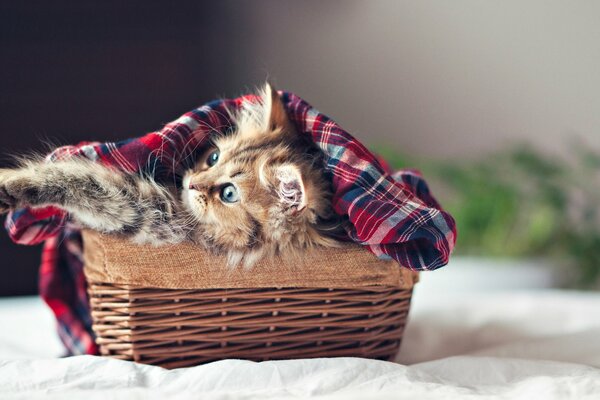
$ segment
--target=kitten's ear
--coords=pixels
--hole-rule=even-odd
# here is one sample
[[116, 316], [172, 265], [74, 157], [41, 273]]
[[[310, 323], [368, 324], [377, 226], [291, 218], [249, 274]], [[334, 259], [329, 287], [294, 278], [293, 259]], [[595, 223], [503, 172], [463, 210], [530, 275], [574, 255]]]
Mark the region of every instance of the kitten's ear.
[[279, 184], [277, 187], [280, 203], [285, 212], [290, 212], [293, 214], [297, 214], [306, 208], [307, 202], [306, 192], [301, 173], [297, 166], [290, 164], [286, 164], [275, 167], [275, 177]]
[[279, 128], [286, 131], [293, 131], [294, 127], [288, 115], [282, 100], [276, 89], [270, 84], [266, 83], [263, 91], [264, 95], [263, 102], [269, 109], [269, 110], [266, 116], [268, 119], [268, 127], [271, 129]]

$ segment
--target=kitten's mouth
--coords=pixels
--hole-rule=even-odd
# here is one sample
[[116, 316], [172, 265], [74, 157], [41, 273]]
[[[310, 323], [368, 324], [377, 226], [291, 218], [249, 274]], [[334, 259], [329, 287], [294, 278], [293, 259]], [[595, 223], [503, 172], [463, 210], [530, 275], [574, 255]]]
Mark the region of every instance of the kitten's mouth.
[[198, 192], [194, 190], [190, 190], [189, 196], [191, 209], [198, 218], [198, 219], [202, 219], [206, 213], [207, 205], [207, 199], [205, 195]]
[[206, 195], [194, 189], [191, 189], [189, 185], [190, 183], [190, 175], [186, 175], [183, 181], [183, 185], [181, 195], [182, 201], [185, 207], [195, 216], [198, 221], [202, 221], [206, 213], [207, 205], [207, 199]]
[[194, 190], [184, 189], [181, 194], [182, 202], [187, 211], [191, 213], [195, 218], [199, 222], [203, 222], [204, 218], [206, 214], [207, 206], [207, 201], [206, 196]]

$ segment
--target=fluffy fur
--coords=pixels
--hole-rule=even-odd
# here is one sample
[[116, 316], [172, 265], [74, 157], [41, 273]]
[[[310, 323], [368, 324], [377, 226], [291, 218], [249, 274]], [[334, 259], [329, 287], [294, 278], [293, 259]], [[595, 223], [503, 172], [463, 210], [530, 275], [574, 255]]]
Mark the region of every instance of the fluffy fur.
[[260, 258], [282, 253], [293, 256], [300, 250], [315, 246], [335, 246], [336, 242], [328, 235], [340, 226], [331, 208], [329, 185], [322, 173], [322, 155], [313, 143], [295, 130], [276, 91], [267, 84], [256, 102], [247, 102], [232, 116], [236, 130], [228, 135], [214, 137], [212, 144], [196, 161], [195, 165], [184, 173], [181, 187], [171, 190], [144, 176], [129, 174], [83, 159], [72, 159], [50, 163], [39, 160], [27, 160], [17, 169], [0, 169], [0, 212], [24, 206], [36, 207], [54, 205], [67, 211], [83, 226], [104, 232], [121, 234], [138, 243], [167, 244], [190, 239], [213, 251], [227, 254], [230, 266], [242, 264], [250, 266]]

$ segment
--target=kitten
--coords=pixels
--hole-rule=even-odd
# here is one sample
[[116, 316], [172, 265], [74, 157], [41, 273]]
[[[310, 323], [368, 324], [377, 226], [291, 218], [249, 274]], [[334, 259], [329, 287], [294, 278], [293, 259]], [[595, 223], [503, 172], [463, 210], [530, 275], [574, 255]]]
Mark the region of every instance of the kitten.
[[127, 173], [84, 159], [69, 159], [50, 163], [38, 160], [24, 162], [19, 169], [0, 169], [0, 213], [20, 207], [38, 207], [52, 205], [65, 210], [82, 226], [106, 233], [120, 234], [137, 243], [174, 244], [189, 239], [212, 251], [226, 254], [230, 265], [252, 266], [259, 258], [283, 253], [290, 256], [312, 246], [337, 246], [330, 234], [341, 226], [331, 208], [331, 190], [322, 170], [323, 156], [310, 139], [299, 133], [289, 119], [279, 95], [267, 84], [255, 103], [246, 102], [239, 111], [231, 113], [235, 128], [232, 134], [214, 137], [210, 147], [183, 176], [183, 185], [174, 192], [150, 178]]

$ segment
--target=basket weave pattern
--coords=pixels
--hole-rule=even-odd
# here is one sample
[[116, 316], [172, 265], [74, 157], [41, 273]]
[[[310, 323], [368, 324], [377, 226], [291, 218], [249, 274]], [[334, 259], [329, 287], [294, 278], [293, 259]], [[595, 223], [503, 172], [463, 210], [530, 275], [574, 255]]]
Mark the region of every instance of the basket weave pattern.
[[[133, 245], [117, 238], [84, 231], [86, 275], [88, 280], [94, 328], [102, 355], [170, 368], [184, 367], [226, 358], [258, 360], [343, 356], [354, 356], [389, 360], [394, 357], [399, 348], [409, 309], [412, 289], [416, 276], [392, 263], [378, 261], [370, 254], [356, 246], [338, 250], [320, 250], [291, 265], [280, 261], [257, 265], [252, 270], [227, 271], [223, 261], [188, 245], [179, 245], [169, 249], [159, 249]], [[339, 274], [344, 262], [363, 266], [349, 269], [349, 274]], [[298, 281], [289, 280], [295, 273], [303, 279]]]

